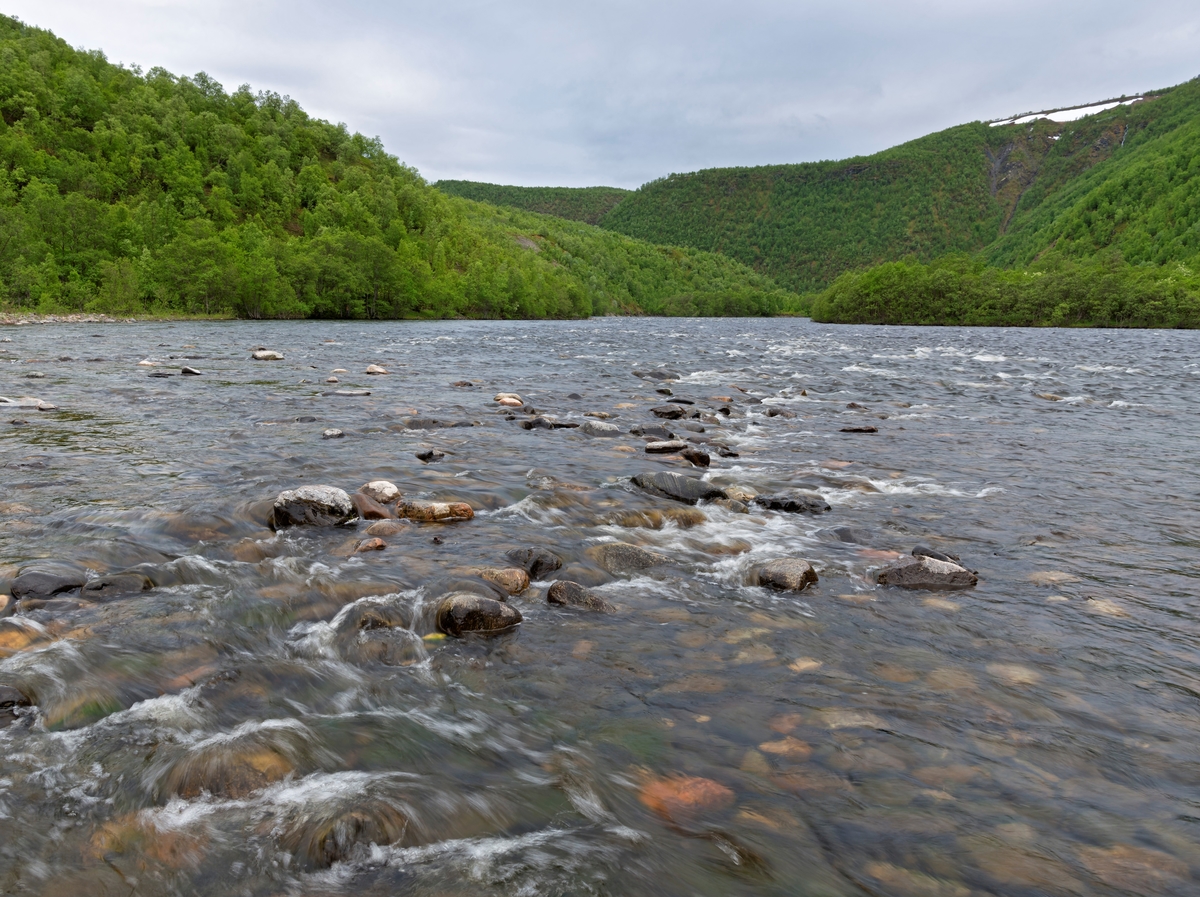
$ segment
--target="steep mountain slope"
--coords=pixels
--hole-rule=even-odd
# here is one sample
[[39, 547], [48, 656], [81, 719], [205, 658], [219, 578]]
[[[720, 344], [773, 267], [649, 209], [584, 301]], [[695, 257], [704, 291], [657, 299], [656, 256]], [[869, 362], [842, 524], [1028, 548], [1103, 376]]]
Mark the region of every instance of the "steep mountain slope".
[[49, 33], [0, 15], [0, 305], [44, 311], [91, 310], [119, 313], [230, 314], [251, 317], [568, 317], [608, 312], [703, 313], [766, 313], [790, 298], [766, 278], [728, 257], [656, 246], [596, 228], [482, 205], [436, 191], [374, 140], [308, 116], [293, 100], [243, 87], [231, 94], [203, 74], [184, 79], [157, 68], [146, 73], [110, 64], [101, 53], [75, 50]]
[[432, 185], [447, 194], [499, 206], [509, 207], [596, 225], [632, 191], [608, 187], [571, 188], [555, 187], [520, 187], [459, 180], [441, 180]]

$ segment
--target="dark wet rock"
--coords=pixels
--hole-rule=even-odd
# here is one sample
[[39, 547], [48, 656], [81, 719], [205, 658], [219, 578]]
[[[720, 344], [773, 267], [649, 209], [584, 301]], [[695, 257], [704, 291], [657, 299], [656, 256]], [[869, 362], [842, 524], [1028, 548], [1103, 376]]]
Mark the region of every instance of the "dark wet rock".
[[150, 378], [169, 378], [174, 376], [171, 372], [163, 371], [153, 371], [146, 375]]
[[405, 429], [420, 430], [441, 429], [449, 425], [433, 418], [415, 417], [404, 421]]
[[542, 580], [547, 575], [561, 569], [563, 563], [560, 557], [547, 549], [536, 547], [509, 550], [505, 556], [514, 563], [525, 569], [533, 580]]
[[572, 400], [582, 400], [583, 396], [574, 392], [567, 395], [566, 398]]
[[610, 438], [619, 436], [621, 432], [620, 428], [615, 425], [593, 420], [589, 420], [580, 426], [580, 432], [593, 437], [597, 437]]
[[687, 412], [682, 406], [673, 405], [668, 405], [658, 406], [651, 409], [651, 413], [660, 418], [671, 420], [677, 420], [685, 417]]
[[846, 406], [847, 409], [856, 410], [868, 410], [866, 407], [856, 402], [849, 402]]
[[47, 599], [52, 597], [71, 594], [82, 589], [86, 582], [85, 577], [78, 575], [62, 575], [48, 572], [30, 571], [19, 575], [11, 582], [10, 591], [14, 599], [21, 601], [32, 599]]
[[641, 371], [637, 370], [633, 371], [634, 376], [638, 377], [645, 380], [656, 380], [660, 381], [667, 380], [677, 380], [681, 379], [681, 375], [667, 370], [657, 369], [655, 370]]
[[437, 624], [440, 631], [454, 637], [460, 637], [468, 633], [493, 633], [508, 630], [522, 621], [522, 617], [518, 610], [503, 602], [472, 593], [455, 593], [443, 598], [437, 610]]
[[415, 453], [415, 457], [419, 460], [425, 463], [432, 463], [440, 461], [446, 457], [445, 453], [434, 449], [429, 449]]
[[317, 418], [313, 416], [303, 416], [296, 418], [296, 422], [301, 423], [311, 423], [316, 422]]
[[831, 510], [831, 506], [819, 495], [792, 492], [779, 494], [755, 496], [753, 500], [756, 505], [771, 510], [789, 513], [797, 513], [820, 514]]
[[691, 399], [678, 396], [673, 396], [671, 402], [673, 404], [688, 406], [693, 406], [697, 403]]
[[873, 426], [850, 426], [841, 428], [840, 432], [847, 433], [859, 433], [866, 434], [878, 432], [878, 428]]
[[720, 444], [715, 444], [719, 456], [723, 458], [738, 458], [740, 457], [739, 453], [728, 447]]
[[797, 416], [795, 413], [787, 410], [775, 407], [770, 407], [765, 412], [767, 416], [773, 418], [793, 419]]
[[914, 557], [927, 557], [935, 560], [957, 564], [960, 563], [960, 558], [956, 556], [943, 553], [927, 547], [918, 545], [914, 548], [911, 553]]
[[646, 443], [645, 448], [645, 452], [651, 454], [669, 454], [679, 452], [688, 448], [688, 444], [681, 440], [669, 440], [667, 441], [658, 441]]
[[696, 448], [688, 448], [679, 453], [683, 458], [698, 467], [706, 468], [710, 466], [711, 459], [709, 454]]
[[554, 422], [540, 416], [520, 423], [521, 428], [526, 430], [543, 429], [554, 429]]
[[674, 472], [663, 471], [652, 473], [645, 473], [634, 476], [631, 481], [638, 487], [652, 494], [692, 504], [705, 500], [712, 500], [725, 497], [723, 490], [699, 479]]
[[181, 375], [186, 376], [201, 376], [202, 372], [190, 366], [185, 366], [181, 368]]
[[607, 571], [614, 574], [632, 573], [671, 563], [671, 559], [664, 555], [625, 543], [603, 543], [588, 550], [588, 555]]
[[578, 583], [567, 581], [556, 581], [547, 592], [547, 601], [551, 604], [603, 613], [616, 613], [616, 608], [602, 597], [590, 589]]
[[271, 525], [276, 529], [299, 525], [316, 526], [335, 526], [354, 520], [357, 516], [354, 505], [346, 492], [335, 487], [319, 485], [301, 487], [283, 492], [277, 497], [272, 508]]
[[972, 588], [977, 584], [978, 578], [974, 573], [954, 563], [926, 557], [906, 557], [879, 571], [876, 581], [881, 585], [888, 585], [909, 589], [932, 590], [955, 590]]
[[42, 372], [32, 371], [34, 372], [28, 372], [23, 376], [27, 379], [44, 379], [46, 375]]
[[656, 389], [657, 393], [662, 395], [669, 396], [673, 396], [673, 390], [668, 387], [661, 387]]
[[337, 439], [344, 438], [344, 432], [340, 429], [334, 428], [330, 428], [322, 431], [322, 439]]
[[120, 573], [95, 578], [87, 582], [82, 589], [79, 597], [91, 601], [106, 601], [136, 595], [154, 587], [151, 578], [139, 573]]
[[474, 518], [474, 512], [470, 505], [463, 502], [402, 501], [397, 503], [396, 512], [398, 517], [425, 522], [451, 522], [459, 520], [468, 520]]
[[450, 384], [453, 388], [471, 388], [475, 386], [471, 381], [461, 380], [460, 381], [456, 381]]
[[552, 429], [579, 429], [581, 425], [579, 423], [571, 422], [564, 422], [552, 421]]
[[33, 701], [29, 696], [19, 689], [15, 687], [7, 685], [0, 685], [0, 710], [9, 711], [19, 707], [25, 707], [32, 706]]
[[359, 492], [350, 496], [350, 500], [358, 514], [363, 520], [383, 520], [395, 517], [391, 510], [365, 493]]
[[671, 431], [664, 427], [655, 425], [636, 425], [629, 430], [631, 435], [652, 439], [658, 441], [665, 441], [673, 439], [674, 435]]
[[761, 565], [754, 570], [755, 584], [782, 591], [802, 591], [808, 586], [818, 582], [818, 576], [810, 563], [804, 560], [788, 558], [773, 560]]

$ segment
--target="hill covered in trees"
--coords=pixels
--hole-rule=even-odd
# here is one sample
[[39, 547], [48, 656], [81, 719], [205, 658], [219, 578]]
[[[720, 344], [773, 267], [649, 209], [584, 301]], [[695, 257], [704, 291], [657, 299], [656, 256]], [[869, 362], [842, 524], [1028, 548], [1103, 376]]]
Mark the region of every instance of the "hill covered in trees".
[[632, 191], [609, 187], [568, 188], [560, 187], [520, 187], [459, 180], [441, 180], [432, 185], [444, 193], [494, 205], [515, 208], [596, 225]]
[[47, 312], [88, 310], [120, 314], [233, 314], [246, 317], [574, 317], [600, 313], [769, 314], [797, 298], [730, 257], [689, 249], [664, 248], [581, 224], [479, 204], [435, 190], [373, 140], [308, 116], [292, 99], [243, 87], [229, 94], [204, 74], [189, 78], [109, 64], [102, 53], [75, 50], [50, 33], [0, 15], [0, 307]]
[[[667, 176], [633, 191], [600, 220], [602, 227], [658, 243], [677, 244], [725, 253], [801, 293], [822, 291], [841, 275], [889, 262], [928, 263], [966, 253], [999, 268], [1054, 267], [1059, 256], [1079, 275], [1101, 256], [1134, 265], [1194, 267], [1200, 258], [1200, 106], [1200, 79], [1074, 121], [1059, 123], [1046, 118], [996, 126], [976, 122], [942, 131], [876, 154], [841, 161], [708, 170]], [[497, 200], [519, 206], [523, 194]]]

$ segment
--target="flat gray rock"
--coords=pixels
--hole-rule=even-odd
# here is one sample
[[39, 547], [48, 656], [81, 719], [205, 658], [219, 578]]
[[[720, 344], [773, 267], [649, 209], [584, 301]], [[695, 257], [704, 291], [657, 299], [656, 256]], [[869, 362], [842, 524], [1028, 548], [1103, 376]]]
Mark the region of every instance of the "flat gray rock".
[[712, 500], [724, 498], [724, 490], [700, 479], [673, 472], [664, 471], [652, 473], [644, 473], [632, 477], [633, 484], [651, 494], [693, 504], [703, 500]]
[[645, 448], [645, 453], [656, 454], [665, 454], [679, 452], [688, 448], [688, 444], [682, 440], [667, 440], [665, 441], [657, 441], [646, 443]]
[[589, 436], [596, 437], [610, 438], [619, 436], [621, 431], [618, 426], [595, 420], [590, 420], [585, 422], [579, 427], [579, 431]]
[[588, 554], [602, 567], [609, 572], [616, 574], [636, 572], [658, 566], [671, 563], [671, 559], [664, 555], [625, 543], [604, 543], [588, 550]]

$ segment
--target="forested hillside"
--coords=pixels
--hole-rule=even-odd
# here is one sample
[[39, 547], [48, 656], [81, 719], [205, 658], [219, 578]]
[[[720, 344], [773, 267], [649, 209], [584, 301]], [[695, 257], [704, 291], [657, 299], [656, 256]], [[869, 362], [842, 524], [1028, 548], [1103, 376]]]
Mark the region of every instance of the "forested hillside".
[[[834, 162], [717, 169], [674, 175], [647, 184], [627, 196], [600, 220], [603, 227], [658, 243], [684, 245], [728, 254], [800, 292], [820, 291], [841, 274], [896, 260], [928, 262], [959, 253], [977, 254], [999, 267], [1027, 266], [1051, 250], [1081, 260], [1115, 248], [1132, 264], [1190, 262], [1200, 251], [1200, 183], [1196, 148], [1200, 130], [1200, 81], [1193, 81], [1073, 122], [1056, 123], [1048, 119], [994, 127], [978, 122], [936, 133], [874, 155]], [[488, 187], [498, 201], [521, 207], [536, 190]]]
[[441, 180], [433, 185], [446, 194], [491, 204], [555, 216], [596, 225], [632, 191], [608, 187], [570, 188], [556, 187], [520, 187], [459, 180]]
[[374, 140], [309, 116], [291, 99], [243, 87], [229, 94], [203, 74], [190, 78], [111, 65], [100, 52], [79, 52], [46, 31], [0, 16], [0, 306], [47, 312], [88, 310], [122, 314], [234, 314], [247, 317], [562, 317], [604, 313], [769, 313], [793, 298], [733, 259], [693, 250], [666, 249], [583, 225], [477, 204], [437, 192]]

